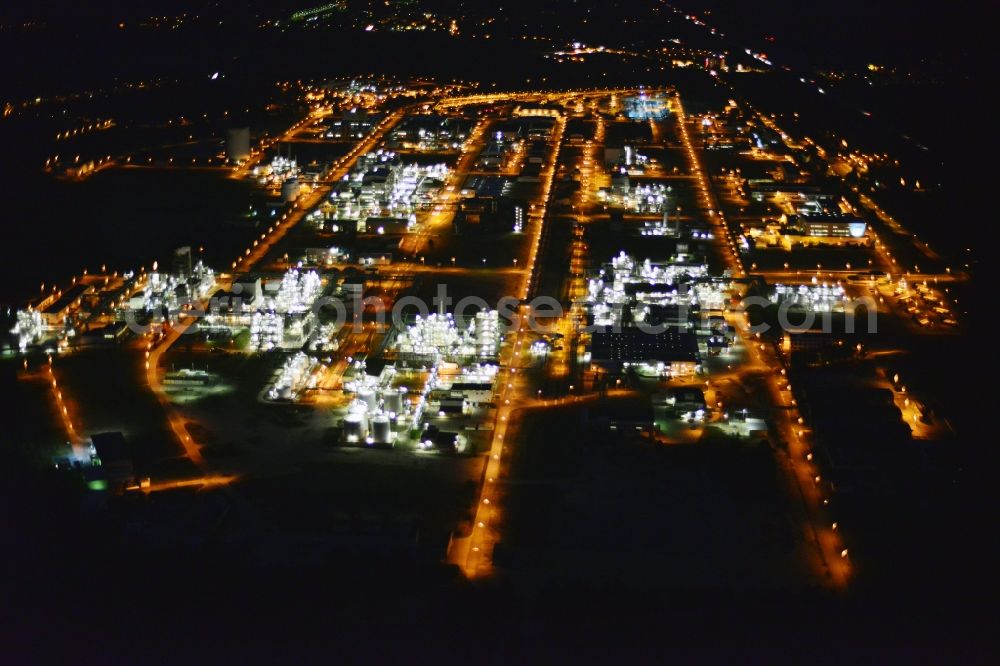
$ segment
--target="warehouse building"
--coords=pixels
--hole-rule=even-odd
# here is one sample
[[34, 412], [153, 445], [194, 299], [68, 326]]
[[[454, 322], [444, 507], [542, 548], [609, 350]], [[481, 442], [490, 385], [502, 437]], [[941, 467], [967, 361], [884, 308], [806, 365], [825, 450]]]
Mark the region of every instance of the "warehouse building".
[[627, 368], [634, 368], [641, 374], [652, 376], [691, 376], [700, 369], [700, 357], [696, 334], [675, 328], [667, 328], [659, 332], [648, 332], [638, 327], [624, 327], [617, 330], [613, 327], [605, 327], [595, 331], [591, 336], [590, 357], [591, 364], [610, 372], [619, 372]]

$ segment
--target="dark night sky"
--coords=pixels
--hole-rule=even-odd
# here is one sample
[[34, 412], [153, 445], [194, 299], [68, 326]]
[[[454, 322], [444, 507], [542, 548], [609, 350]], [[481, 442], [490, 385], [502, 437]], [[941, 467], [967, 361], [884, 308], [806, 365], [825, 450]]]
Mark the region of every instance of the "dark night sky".
[[[951, 61], [963, 59], [968, 54], [985, 54], [987, 41], [983, 37], [988, 23], [986, 4], [967, 0], [946, 3], [852, 0], [833, 2], [803, 2], [795, 0], [776, 2], [745, 2], [741, 0], [679, 0], [673, 4], [750, 40], [768, 35], [776, 37], [776, 46], [790, 53], [802, 51], [813, 61], [879, 57], [907, 61], [942, 58]], [[27, 19], [85, 27], [89, 22], [102, 23], [184, 12], [221, 16], [233, 21], [254, 15], [283, 16], [297, 9], [323, 4], [317, 0], [285, 0], [281, 2], [224, 0], [156, 0], [138, 3], [116, 0], [81, 2], [53, 0], [35, 3], [5, 3], [0, 9], [0, 21], [13, 22]], [[498, 5], [508, 13], [529, 15], [552, 8], [561, 16], [581, 15], [588, 7], [594, 15], [613, 18], [626, 9], [639, 11], [659, 4], [654, 0], [636, 0], [632, 2], [589, 2], [570, 0], [531, 2], [523, 0], [489, 3], [424, 0], [418, 4], [429, 9], [440, 8], [459, 13], [492, 14]], [[651, 35], [662, 29], [654, 20], [628, 29], [634, 31], [650, 30]], [[347, 3], [353, 10], [365, 7], [369, 2], [351, 0]], [[601, 23], [610, 31], [613, 20]]]

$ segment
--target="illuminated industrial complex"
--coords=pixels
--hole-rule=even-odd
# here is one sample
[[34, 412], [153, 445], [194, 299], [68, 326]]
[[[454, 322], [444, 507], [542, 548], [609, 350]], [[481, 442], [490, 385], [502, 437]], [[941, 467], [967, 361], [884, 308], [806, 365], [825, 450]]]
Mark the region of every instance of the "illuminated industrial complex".
[[[694, 599], [707, 590], [751, 597], [759, 591], [839, 604], [901, 559], [886, 526], [903, 506], [929, 507], [970, 466], [941, 390], [958, 360], [950, 352], [967, 334], [973, 267], [915, 234], [901, 202], [936, 192], [930, 175], [916, 180], [890, 155], [808, 120], [790, 101], [790, 81], [821, 98], [822, 113], [853, 113], [855, 104], [828, 105], [833, 88], [878, 80], [884, 69], [814, 79], [758, 48], [736, 48], [709, 20], [658, 1], [650, 12], [673, 31], [633, 40], [644, 19], [627, 6], [620, 40], [597, 41], [593, 23], [580, 34], [535, 34], [505, 10], [475, 20], [424, 2], [336, 3], [239, 17], [292, 43], [335, 24], [382, 59], [444, 62], [456, 52], [419, 45], [485, 43], [513, 62], [499, 42], [528, 50], [515, 81], [369, 74], [298, 79], [293, 58], [262, 100], [228, 100], [249, 75], [206, 64], [196, 86], [216, 105], [154, 121], [96, 114], [78, 130], [60, 129], [41, 173], [52, 183], [104, 194], [100, 234], [124, 237], [107, 257], [82, 247], [84, 271], [34, 284], [6, 313], [2, 354], [38, 443], [31, 456], [79, 498], [82, 533], [100, 533], [134, 561], [205, 556], [239, 579], [275, 571], [306, 580], [329, 571], [388, 589], [416, 577], [459, 591], [439, 606], [485, 591], [530, 600], [526, 624], [569, 590], [587, 600], [625, 588], [637, 597]], [[173, 80], [167, 77], [59, 100], [66, 105], [151, 93], [166, 106]], [[6, 108], [3, 119], [42, 118], [54, 101], [40, 98]], [[143, 17], [141, 30], [181, 29], [199, 17]], [[428, 602], [426, 611], [391, 616], [425, 628], [441, 610]], [[129, 590], [140, 610], [156, 603], [156, 592]], [[54, 255], [44, 268], [59, 277], [66, 259]], [[550, 630], [517, 631], [527, 641]], [[317, 586], [324, 605], [337, 596]]]

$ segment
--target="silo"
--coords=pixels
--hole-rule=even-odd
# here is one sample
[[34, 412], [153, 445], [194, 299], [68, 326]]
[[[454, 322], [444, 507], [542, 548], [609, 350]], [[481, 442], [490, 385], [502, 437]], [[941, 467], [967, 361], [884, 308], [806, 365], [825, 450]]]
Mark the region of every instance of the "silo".
[[281, 193], [282, 201], [287, 203], [296, 200], [299, 194], [299, 182], [297, 178], [293, 177], [285, 180], [281, 186]]
[[367, 419], [364, 414], [356, 413], [352, 413], [347, 416], [344, 421], [344, 440], [350, 442], [358, 442], [363, 440], [367, 434]]
[[375, 444], [388, 444], [391, 440], [391, 431], [389, 418], [385, 414], [380, 414], [374, 417], [372, 424], [372, 435]]
[[388, 389], [383, 394], [383, 407], [385, 411], [394, 414], [400, 414], [402, 411], [402, 395], [398, 389]]
[[236, 162], [244, 160], [250, 156], [250, 134], [248, 126], [240, 128], [231, 128], [227, 131], [226, 152], [227, 159], [231, 162]]
[[377, 408], [377, 397], [374, 391], [369, 389], [363, 389], [358, 392], [358, 399], [365, 403], [369, 412], [374, 412]]

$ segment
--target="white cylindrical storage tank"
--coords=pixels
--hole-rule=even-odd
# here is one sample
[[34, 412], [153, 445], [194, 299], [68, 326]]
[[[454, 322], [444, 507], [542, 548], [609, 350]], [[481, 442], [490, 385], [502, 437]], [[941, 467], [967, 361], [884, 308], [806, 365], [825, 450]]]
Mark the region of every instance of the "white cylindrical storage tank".
[[383, 394], [383, 407], [385, 411], [395, 414], [400, 414], [402, 411], [402, 395], [398, 389], [388, 389]]
[[281, 195], [284, 202], [294, 201], [299, 196], [299, 183], [297, 178], [289, 178], [282, 183], [281, 188]]
[[250, 156], [250, 134], [248, 126], [240, 128], [231, 128], [227, 130], [226, 155], [227, 159], [231, 162], [235, 162], [243, 160]]
[[391, 440], [391, 431], [389, 418], [383, 414], [375, 416], [372, 422], [372, 436], [375, 443], [380, 444], [388, 444]]
[[365, 415], [360, 413], [352, 413], [347, 416], [344, 421], [344, 439], [349, 442], [360, 442], [367, 436], [367, 419]]
[[377, 397], [374, 391], [367, 389], [362, 389], [358, 394], [358, 399], [364, 402], [370, 412], [377, 410]]

